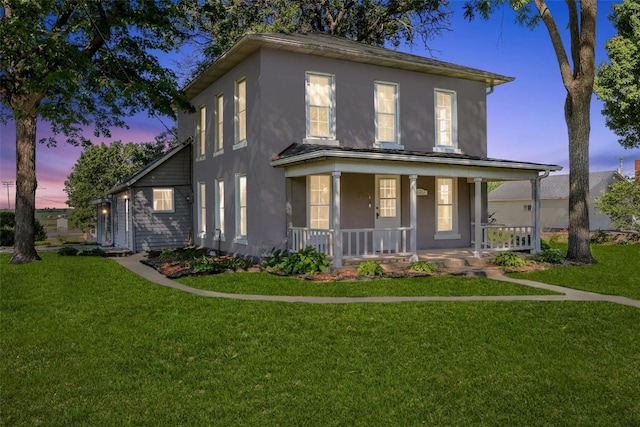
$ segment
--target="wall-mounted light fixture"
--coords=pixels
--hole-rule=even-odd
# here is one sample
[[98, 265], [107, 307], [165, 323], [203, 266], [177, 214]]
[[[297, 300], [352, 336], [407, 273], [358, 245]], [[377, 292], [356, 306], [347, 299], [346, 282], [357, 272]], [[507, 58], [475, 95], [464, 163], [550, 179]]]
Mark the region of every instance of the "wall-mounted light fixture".
[[102, 212], [105, 216], [106, 215], [108, 211], [107, 210], [106, 208], [103, 208]]

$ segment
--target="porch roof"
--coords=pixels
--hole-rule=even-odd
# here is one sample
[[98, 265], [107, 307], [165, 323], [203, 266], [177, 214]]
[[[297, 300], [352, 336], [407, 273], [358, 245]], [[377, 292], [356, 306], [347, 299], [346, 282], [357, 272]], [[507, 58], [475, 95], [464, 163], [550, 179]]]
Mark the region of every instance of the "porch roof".
[[545, 173], [562, 170], [562, 166], [507, 160], [453, 153], [427, 152], [387, 149], [341, 147], [294, 143], [271, 159], [271, 166], [286, 168], [286, 176], [293, 177], [317, 173], [338, 172], [406, 174], [448, 176], [502, 180], [512, 180], [533, 179], [541, 172]]

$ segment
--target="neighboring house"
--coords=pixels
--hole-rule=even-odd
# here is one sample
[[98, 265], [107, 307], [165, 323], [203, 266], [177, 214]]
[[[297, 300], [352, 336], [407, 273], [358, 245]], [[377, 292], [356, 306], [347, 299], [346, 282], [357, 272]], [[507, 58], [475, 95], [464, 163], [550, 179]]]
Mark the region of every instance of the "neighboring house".
[[97, 209], [97, 222], [96, 227], [97, 241], [100, 245], [128, 249], [135, 252], [181, 247], [192, 243], [192, 211], [191, 156], [191, 143], [186, 143], [173, 148], [122, 183], [108, 191], [103, 198], [93, 201]]
[[[504, 182], [488, 194], [489, 212], [496, 212], [493, 216], [498, 224], [520, 223], [531, 215], [532, 204], [531, 189], [527, 182]], [[551, 175], [542, 181], [540, 189], [541, 210], [540, 211], [541, 225], [543, 229], [551, 230], [568, 229], [569, 191], [569, 174], [562, 175]], [[616, 171], [608, 172], [593, 172], [589, 174], [589, 206], [590, 230], [611, 230], [615, 228], [610, 222], [610, 218], [605, 215], [601, 215], [595, 207], [595, 199], [608, 191], [611, 185], [623, 179]]]

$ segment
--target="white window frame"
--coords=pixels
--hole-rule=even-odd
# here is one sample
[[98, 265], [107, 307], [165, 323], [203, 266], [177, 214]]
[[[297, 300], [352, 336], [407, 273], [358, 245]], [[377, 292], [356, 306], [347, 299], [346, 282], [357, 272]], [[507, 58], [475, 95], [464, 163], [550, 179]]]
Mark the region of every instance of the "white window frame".
[[[454, 177], [435, 177], [435, 196], [436, 194], [435, 203], [435, 228], [436, 232], [434, 238], [435, 240], [460, 239], [461, 237], [458, 231], [458, 179]], [[451, 220], [452, 230], [439, 230], [439, 206], [451, 206]], [[445, 204], [439, 203], [441, 191], [441, 187], [439, 184], [439, 180], [450, 180], [451, 184], [450, 189], [451, 193], [451, 203]]]
[[[332, 179], [331, 175], [318, 174], [320, 175], [309, 175], [307, 178], [307, 219], [308, 227], [314, 229], [332, 229], [332, 195], [333, 191], [332, 186]], [[314, 177], [322, 177], [328, 179], [328, 188], [329, 192], [327, 202], [326, 204], [312, 202], [312, 194], [314, 190], [313, 186]], [[328, 218], [326, 218], [326, 222], [327, 226], [325, 227], [314, 226], [314, 207], [328, 207], [327, 212]]]
[[247, 90], [246, 77], [243, 77], [235, 82], [234, 99], [234, 126], [235, 130], [234, 135], [234, 149], [245, 147], [247, 144]]
[[197, 202], [198, 216], [198, 222], [197, 222], [199, 230], [198, 233], [198, 237], [205, 238], [207, 230], [206, 223], [206, 217], [207, 219], [206, 210], [206, 182], [198, 182]]
[[[435, 145], [432, 149], [436, 152], [461, 153], [461, 151], [458, 147], [458, 131], [457, 94], [455, 91], [435, 88], [434, 93], [434, 118], [435, 140]], [[441, 118], [441, 111], [443, 106], [439, 105], [438, 100], [438, 95], [441, 94], [450, 97], [451, 101], [450, 109], [452, 115], [448, 118]], [[442, 131], [441, 126], [443, 122], [448, 123], [450, 127], [449, 131], [450, 135], [450, 143], [445, 144], [441, 144], [440, 137]]]
[[220, 240], [223, 241], [225, 240], [225, 200], [224, 181], [221, 177], [214, 182], [216, 183], [215, 190], [215, 227], [220, 233]]
[[[391, 82], [377, 81], [374, 84], [374, 105], [375, 113], [374, 117], [375, 125], [375, 142], [374, 147], [376, 148], [399, 149], [405, 148], [400, 143], [400, 123], [399, 88], [399, 84]], [[394, 94], [394, 109], [393, 114], [381, 112], [379, 104], [378, 89], [383, 86], [386, 87], [392, 87]], [[394, 135], [393, 140], [384, 140], [380, 138], [380, 134], [379, 119], [381, 115], [389, 116], [392, 115], [394, 124]]]
[[[152, 189], [153, 199], [153, 212], [158, 213], [171, 213], [175, 212], [175, 204], [174, 189], [169, 187], [157, 187]], [[167, 199], [170, 206], [162, 209], [157, 208], [158, 203], [167, 201]], [[168, 193], [170, 197], [165, 197], [159, 198], [161, 194], [166, 194]]]
[[[247, 176], [246, 174], [236, 174], [235, 180], [236, 184], [235, 193], [235, 221], [236, 233], [235, 242], [241, 244], [247, 244], [247, 232], [248, 224], [247, 217], [248, 195], [247, 191], [248, 187]], [[245, 194], [244, 201], [244, 206], [242, 203], [242, 195], [243, 189]], [[243, 225], [244, 227], [244, 234], [243, 231]], [[244, 184], [244, 189], [242, 188]]]
[[214, 133], [214, 156], [220, 155], [224, 153], [224, 98], [222, 93], [215, 96], [214, 113], [215, 126]]
[[[305, 77], [305, 97], [306, 131], [306, 137], [303, 143], [338, 146], [340, 142], [336, 140], [336, 95], [335, 76], [332, 74], [316, 72], [306, 72]], [[313, 135], [311, 127], [311, 107], [311, 79], [313, 77], [320, 77], [329, 79], [329, 100], [328, 111], [328, 135]]]
[[202, 160], [206, 158], [206, 106], [203, 104], [198, 107], [197, 112], [196, 135], [196, 160]]

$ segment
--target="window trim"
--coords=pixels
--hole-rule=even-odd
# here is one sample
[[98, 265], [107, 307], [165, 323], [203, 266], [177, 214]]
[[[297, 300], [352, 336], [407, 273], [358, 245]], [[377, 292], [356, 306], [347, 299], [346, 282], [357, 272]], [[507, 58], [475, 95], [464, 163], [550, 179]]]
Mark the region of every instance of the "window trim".
[[[460, 239], [458, 219], [458, 180], [456, 177], [436, 176], [435, 179], [435, 231], [434, 240]], [[451, 180], [451, 190], [452, 194], [451, 201], [452, 219], [451, 217], [452, 229], [450, 230], [438, 231], [438, 223], [439, 219], [438, 210], [439, 206], [443, 206], [439, 204], [440, 192], [440, 187], [437, 182], [441, 179], [446, 179]]]
[[206, 106], [207, 105], [203, 104], [198, 107], [197, 112], [196, 135], [196, 161], [198, 161], [206, 159], [206, 132], [207, 128], [206, 123]]
[[[338, 146], [339, 142], [336, 138], [336, 89], [335, 76], [334, 74], [318, 72], [308, 71], [305, 74], [305, 119], [306, 129], [304, 143]], [[314, 135], [311, 134], [310, 106], [310, 79], [312, 76], [329, 77], [329, 88], [330, 92], [329, 103], [329, 113], [328, 136]]]
[[206, 182], [200, 181], [197, 184], [198, 189], [197, 198], [197, 208], [198, 210], [197, 223], [199, 230], [197, 235], [201, 238], [205, 238], [207, 233], [206, 196]]
[[220, 241], [225, 241], [225, 223], [226, 225], [225, 216], [225, 187], [223, 178], [219, 178], [215, 180], [215, 210], [214, 225], [215, 229], [220, 230]]
[[[247, 143], [247, 90], [246, 77], [243, 77], [235, 81], [234, 92], [234, 149], [245, 147]], [[244, 112], [244, 138], [240, 138], [240, 113]], [[244, 110], [240, 111], [240, 89], [241, 85], [244, 89]]]
[[223, 93], [220, 93], [215, 96], [214, 113], [215, 128], [214, 129], [214, 149], [213, 156], [217, 156], [224, 153], [224, 98]]
[[[152, 211], [155, 213], [175, 213], [175, 192], [173, 187], [152, 187]], [[156, 191], [170, 191], [170, 195], [171, 209], [156, 209]]]
[[[307, 221], [307, 227], [315, 229], [320, 229], [324, 230], [324, 228], [316, 228], [312, 227], [311, 222], [312, 220], [311, 215], [313, 206], [328, 206], [328, 220], [327, 222], [328, 226], [325, 230], [331, 230], [333, 227], [333, 202], [332, 204], [333, 196], [333, 187], [332, 182], [331, 175], [325, 174], [315, 174], [313, 175], [308, 175], [307, 178]], [[329, 197], [327, 205], [317, 204], [311, 204], [311, 194], [312, 190], [311, 185], [311, 179], [315, 176], [321, 176], [329, 178]]]
[[[247, 213], [248, 201], [248, 184], [247, 175], [243, 173], [238, 173], [235, 177], [235, 181], [236, 185], [235, 192], [235, 243], [247, 245], [248, 227]], [[244, 217], [242, 216], [241, 193], [241, 182], [244, 181], [245, 198], [244, 213]], [[243, 217], [244, 219], [245, 235], [241, 234]]]
[[[434, 137], [435, 135], [433, 152], [458, 153], [463, 153], [458, 147], [458, 135], [457, 92], [453, 90], [434, 88]], [[445, 94], [451, 96], [451, 145], [441, 145], [439, 142], [439, 135], [438, 102], [438, 94]]]
[[[404, 147], [401, 143], [400, 126], [400, 119], [399, 84], [394, 82], [382, 81], [374, 81], [374, 116], [375, 138], [374, 148], [400, 149], [404, 149]], [[395, 129], [393, 141], [383, 141], [379, 139], [379, 132], [378, 119], [379, 115], [378, 100], [378, 86], [388, 86], [394, 88], [394, 125]], [[383, 113], [388, 115], [388, 113]]]

